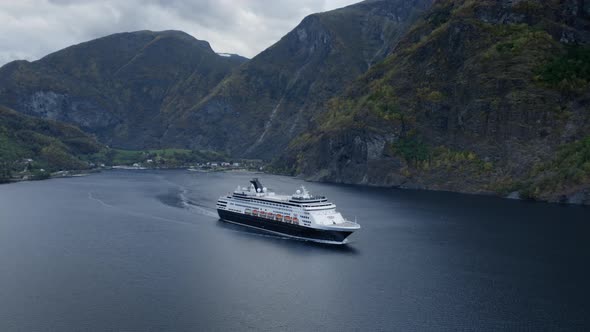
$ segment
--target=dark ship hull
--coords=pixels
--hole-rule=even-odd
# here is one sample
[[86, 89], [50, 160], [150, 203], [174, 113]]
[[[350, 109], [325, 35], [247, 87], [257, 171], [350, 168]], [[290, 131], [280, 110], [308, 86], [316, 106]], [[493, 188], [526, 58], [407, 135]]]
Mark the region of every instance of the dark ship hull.
[[273, 233], [284, 235], [301, 239], [327, 243], [342, 244], [353, 231], [338, 231], [318, 229], [277, 221], [252, 215], [248, 215], [219, 209], [218, 210], [219, 217], [223, 220], [233, 223], [239, 224], [250, 227]]

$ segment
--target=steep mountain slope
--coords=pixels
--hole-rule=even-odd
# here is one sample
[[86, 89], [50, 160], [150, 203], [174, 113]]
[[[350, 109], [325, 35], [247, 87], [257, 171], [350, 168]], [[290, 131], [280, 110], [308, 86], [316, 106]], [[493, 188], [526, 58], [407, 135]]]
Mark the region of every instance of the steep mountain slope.
[[461, 1], [441, 0], [408, 32], [389, 57], [354, 83], [343, 97], [332, 101], [330, 110], [315, 123], [313, 129], [293, 142], [275, 167], [319, 180], [472, 192], [506, 193], [518, 189], [523, 196], [552, 200], [567, 200], [590, 203], [590, 62], [589, 3], [581, 0]]
[[278, 42], [242, 66], [216, 88], [214, 92], [189, 111], [182, 114], [171, 126], [165, 137], [165, 142], [174, 143], [182, 137], [191, 137], [190, 145], [202, 148], [222, 150], [234, 155], [272, 158], [285, 148], [290, 141], [308, 127], [310, 118], [324, 111], [322, 104], [330, 98], [342, 92], [349, 83], [363, 73], [373, 64], [383, 59], [397, 43], [399, 39], [419, 15], [432, 4], [432, 0], [372, 0], [329, 12], [310, 15]]
[[227, 57], [216, 54], [207, 43], [179, 31], [167, 31], [161, 32], [142, 31], [112, 35], [70, 47], [47, 56], [36, 62], [18, 61], [7, 64], [0, 69], [0, 101], [18, 111], [29, 115], [62, 121], [74, 124], [89, 132], [96, 133], [103, 142], [120, 147], [139, 148], [160, 146], [159, 139], [166, 130], [167, 119], [178, 110], [195, 104], [236, 67], [247, 60], [238, 56]]
[[35, 118], [24, 115], [4, 107], [0, 105], [0, 172], [15, 167], [25, 167], [18, 163], [23, 159], [31, 159], [37, 165], [51, 171], [62, 170], [85, 169], [89, 168], [88, 163], [80, 159], [81, 156], [93, 154], [98, 152], [105, 147], [98, 143], [95, 138], [72, 126], [54, 121]]

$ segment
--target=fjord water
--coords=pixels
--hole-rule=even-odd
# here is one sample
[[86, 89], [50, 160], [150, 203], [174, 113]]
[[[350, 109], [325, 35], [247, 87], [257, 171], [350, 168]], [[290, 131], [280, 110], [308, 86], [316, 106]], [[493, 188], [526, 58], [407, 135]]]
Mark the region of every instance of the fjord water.
[[[251, 173], [193, 173], [185, 171], [111, 171], [85, 177], [0, 185], [0, 331], [41, 331], [120, 330], [129, 331], [242, 330], [395, 330], [399, 331], [486, 330], [590, 330], [589, 278], [590, 246], [590, 210], [582, 207], [554, 205], [457, 194], [304, 183], [313, 192], [327, 195], [347, 218], [357, 218], [362, 227], [345, 246], [328, 246], [267, 235], [219, 221], [214, 208], [216, 199], [256, 175]], [[302, 181], [292, 178], [257, 174], [266, 186], [282, 192], [293, 192]]]

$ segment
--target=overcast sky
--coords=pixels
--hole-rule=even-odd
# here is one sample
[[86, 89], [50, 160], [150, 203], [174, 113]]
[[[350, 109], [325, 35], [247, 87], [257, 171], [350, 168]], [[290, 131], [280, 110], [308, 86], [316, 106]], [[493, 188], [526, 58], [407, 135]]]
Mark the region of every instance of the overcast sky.
[[361, 0], [0, 0], [0, 66], [15, 59], [36, 60], [50, 53], [71, 45], [117, 32], [143, 30], [152, 30], [156, 31], [172, 29], [185, 31], [198, 39], [209, 41], [215, 52], [235, 53], [251, 58], [275, 42], [292, 29], [308, 14], [339, 8]]

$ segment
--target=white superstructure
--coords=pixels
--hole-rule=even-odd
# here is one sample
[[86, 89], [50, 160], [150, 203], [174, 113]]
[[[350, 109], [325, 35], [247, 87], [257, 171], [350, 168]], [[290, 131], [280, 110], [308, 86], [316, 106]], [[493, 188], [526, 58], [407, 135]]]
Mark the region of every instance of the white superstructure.
[[[330, 231], [351, 233], [360, 228], [357, 223], [345, 219], [336, 209], [336, 205], [328, 200], [323, 196], [313, 196], [303, 186], [292, 195], [279, 195], [262, 186], [257, 179], [253, 179], [248, 187], [238, 187], [229, 195], [220, 197], [217, 203], [217, 207], [221, 217], [224, 212], [231, 213], [234, 217], [249, 216], [254, 217], [258, 220], [275, 222], [268, 225], [277, 225], [276, 222], [297, 226], [313, 229]], [[274, 227], [264, 227], [264, 229], [271, 229]], [[247, 225], [253, 226], [251, 222]]]

